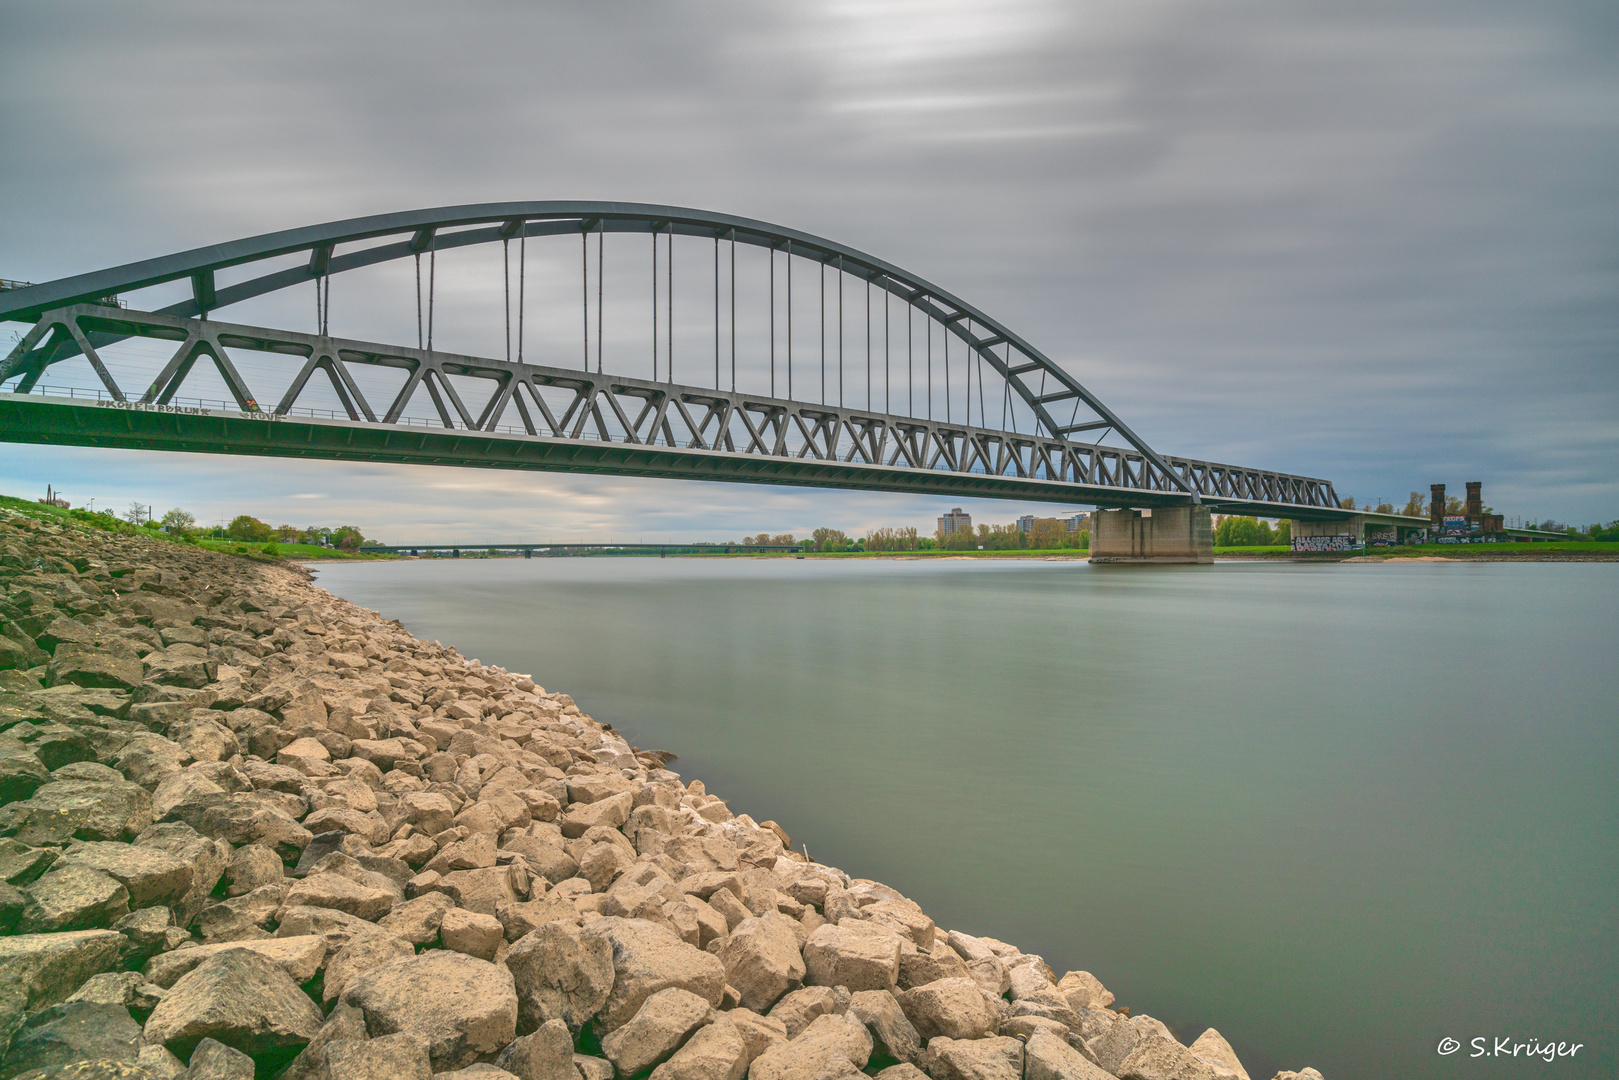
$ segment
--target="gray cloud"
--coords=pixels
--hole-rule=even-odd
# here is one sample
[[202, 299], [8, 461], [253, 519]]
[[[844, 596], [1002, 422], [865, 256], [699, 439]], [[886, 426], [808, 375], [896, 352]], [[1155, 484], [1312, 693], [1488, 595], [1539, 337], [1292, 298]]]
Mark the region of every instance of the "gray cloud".
[[[1619, 321], [1617, 20], [1610, 4], [981, 3], [777, 5], [0, 4], [0, 185], [11, 211], [0, 220], [1, 274], [38, 280], [251, 233], [379, 210], [504, 198], [599, 197], [685, 203], [760, 217], [833, 237], [889, 258], [974, 300], [1067, 364], [1155, 444], [1175, 452], [1330, 476], [1344, 494], [1395, 498], [1435, 480], [1485, 479], [1491, 503], [1508, 512], [1588, 521], [1619, 514]], [[314, 489], [348, 492], [387, 530], [504, 528], [511, 499], [542, 507], [558, 527], [703, 533], [756, 527], [868, 524], [932, 517], [937, 501], [411, 470], [31, 450], [8, 453], [0, 477], [11, 489], [76, 469], [149, 487], [248, 492], [272, 502]], [[343, 316], [382, 323], [400, 313], [396, 279], [336, 285]], [[488, 349], [499, 300], [468, 295], [449, 327]]]

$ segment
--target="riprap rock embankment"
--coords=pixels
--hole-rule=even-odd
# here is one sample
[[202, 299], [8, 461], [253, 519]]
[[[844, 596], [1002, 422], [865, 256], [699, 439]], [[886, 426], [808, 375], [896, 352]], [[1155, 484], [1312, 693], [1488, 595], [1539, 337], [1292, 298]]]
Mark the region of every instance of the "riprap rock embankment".
[[88, 533], [13, 514], [0, 519], [0, 965], [0, 1077], [176, 1077], [364, 1080], [442, 1075], [530, 1080], [832, 1080], [865, 1072], [897, 1080], [1209, 1080], [1248, 1077], [1225, 1041], [1212, 1029], [1186, 1047], [1153, 1018], [1113, 1009], [1113, 995], [1085, 971], [1057, 975], [1043, 960], [997, 940], [945, 931], [898, 891], [808, 860], [775, 822], [757, 822], [668, 769], [669, 755], [642, 751], [529, 677], [480, 664], [314, 587], [302, 571], [147, 540]]

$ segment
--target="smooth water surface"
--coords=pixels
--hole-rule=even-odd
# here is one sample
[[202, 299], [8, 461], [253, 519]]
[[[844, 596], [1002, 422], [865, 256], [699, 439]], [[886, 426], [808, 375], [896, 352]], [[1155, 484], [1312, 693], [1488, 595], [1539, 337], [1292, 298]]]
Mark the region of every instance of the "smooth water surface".
[[[502, 560], [322, 565], [319, 584], [474, 657], [530, 673], [639, 745], [678, 752], [675, 768], [757, 819], [775, 818], [817, 859], [900, 888], [946, 927], [1000, 938], [1045, 956], [1056, 970], [1090, 969], [1131, 1008], [1164, 1019], [1186, 1043], [1211, 1024], [1231, 1040], [1255, 1080], [1313, 1064], [1329, 1079], [1616, 1075], [1619, 874], [1617, 564], [1217, 565], [1211, 568], [1102, 568], [1079, 563], [624, 559]], [[1586, 1044], [1571, 1061], [1472, 1059], [1471, 1039], [1511, 1037]], [[1435, 1052], [1445, 1035], [1463, 1043], [1452, 1057]]]

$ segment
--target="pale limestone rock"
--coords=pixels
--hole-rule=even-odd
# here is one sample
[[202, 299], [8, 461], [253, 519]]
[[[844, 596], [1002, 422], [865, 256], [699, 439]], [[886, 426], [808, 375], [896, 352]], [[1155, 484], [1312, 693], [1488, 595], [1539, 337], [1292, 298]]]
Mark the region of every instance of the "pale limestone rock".
[[23, 888], [24, 903], [16, 925], [17, 931], [24, 934], [45, 934], [89, 929], [114, 922], [129, 912], [129, 893], [123, 885], [108, 875], [85, 866], [69, 866], [62, 869], [53, 869]]
[[773, 1045], [751, 1063], [748, 1080], [834, 1080], [839, 1077], [857, 1077], [870, 1059], [872, 1040], [864, 1025], [853, 1016], [846, 1013], [824, 1015], [817, 1018], [796, 1038], [788, 1042]]
[[978, 983], [971, 979], [941, 979], [897, 994], [899, 1003], [924, 1043], [941, 1036], [957, 1040], [981, 1039], [996, 1028], [999, 1018], [986, 1000]]
[[227, 883], [227, 896], [241, 896], [265, 885], [279, 884], [284, 880], [285, 868], [279, 856], [270, 848], [255, 844], [242, 847], [235, 850], [225, 876]]
[[1114, 1070], [1120, 1080], [1215, 1080], [1215, 1074], [1212, 1068], [1172, 1038], [1145, 1027], [1140, 1027], [1140, 1039]]
[[328, 1006], [339, 998], [350, 980], [363, 972], [414, 956], [415, 952], [410, 942], [392, 933], [380, 930], [369, 934], [357, 935], [335, 952], [326, 963], [323, 981], [323, 997]]
[[145, 1041], [162, 1044], [181, 1058], [187, 1058], [202, 1038], [211, 1038], [260, 1060], [290, 1059], [318, 1032], [322, 1024], [321, 1012], [279, 964], [248, 949], [233, 947], [208, 958], [173, 984], [145, 1024]]
[[185, 1075], [186, 1080], [253, 1080], [255, 1073], [255, 1062], [250, 1056], [210, 1038], [204, 1038], [191, 1055]]
[[282, 1073], [278, 1080], [330, 1080], [325, 1066], [324, 1051], [328, 1045], [341, 1041], [363, 1042], [367, 1037], [364, 1014], [359, 1008], [339, 1003], [331, 1012], [317, 1033]]
[[180, 979], [206, 961], [232, 950], [246, 950], [280, 967], [294, 983], [302, 984], [313, 978], [325, 961], [327, 950], [326, 940], [316, 935], [301, 936], [208, 944], [162, 953], [148, 961], [143, 973], [148, 981], [158, 986], [168, 988], [175, 986]]
[[491, 962], [504, 939], [504, 928], [496, 917], [459, 908], [455, 908], [445, 912], [440, 927], [440, 939], [446, 949]]
[[927, 1074], [913, 1064], [905, 1063], [899, 1063], [881, 1070], [875, 1074], [875, 1080], [927, 1080]]
[[318, 873], [293, 884], [286, 894], [285, 901], [286, 906], [304, 906], [330, 908], [369, 921], [374, 921], [387, 914], [395, 904], [395, 896], [386, 889], [359, 884], [337, 873]]
[[1215, 1029], [1211, 1027], [1203, 1032], [1188, 1048], [1192, 1054], [1210, 1066], [1218, 1080], [1251, 1080], [1228, 1041]]
[[752, 1059], [747, 1042], [738, 1026], [728, 1014], [722, 1014], [713, 1022], [701, 1028], [671, 1057], [652, 1072], [652, 1080], [742, 1080]]
[[1112, 1074], [1105, 1072], [1074, 1048], [1061, 1036], [1045, 1030], [1038, 1030], [1029, 1036], [1025, 1044], [1024, 1080], [1111, 1080]]
[[936, 1037], [928, 1042], [925, 1058], [928, 1063], [927, 1071], [934, 1080], [1024, 1080], [1023, 1044], [1014, 1038], [1002, 1037], [957, 1040], [946, 1037]]
[[548, 922], [559, 921], [580, 925], [582, 920], [577, 908], [571, 902], [559, 897], [546, 897], [542, 899], [499, 905], [495, 916], [503, 927], [505, 938], [509, 941], [515, 941]]
[[[496, 1065], [521, 1080], [580, 1080], [580, 1071], [575, 1068], [572, 1036], [566, 1024], [559, 1020], [549, 1020], [533, 1033], [517, 1038], [505, 1048], [497, 1059]], [[611, 1076], [611, 1066], [608, 1066], [608, 1080]]]
[[1085, 971], [1072, 971], [1065, 974], [1057, 985], [1057, 989], [1067, 998], [1071, 1007], [1076, 1010], [1108, 1008], [1114, 1004], [1115, 998], [1113, 994], [1105, 989], [1096, 977]]
[[444, 914], [455, 906], [453, 899], [440, 892], [429, 892], [396, 906], [378, 921], [377, 925], [416, 945], [422, 945], [431, 941], [437, 936]]
[[364, 1010], [368, 1030], [373, 1036], [405, 1031], [427, 1040], [434, 1068], [445, 1069], [467, 1065], [482, 1055], [496, 1052], [515, 1038], [518, 1007], [511, 974], [505, 968], [456, 953], [435, 950], [363, 972], [350, 980], [343, 993], [343, 1001]]
[[604, 826], [615, 830], [626, 822], [633, 805], [633, 796], [627, 792], [621, 792], [596, 802], [571, 805], [561, 819], [563, 835], [569, 838], [581, 837], [591, 827]]
[[696, 1029], [710, 1022], [715, 1013], [708, 1001], [688, 991], [671, 987], [648, 996], [632, 1018], [606, 1035], [601, 1042], [603, 1055], [612, 1062], [620, 1076], [635, 1076], [651, 1068], [670, 1056]]
[[967, 965], [970, 974], [990, 996], [998, 997], [1008, 992], [1011, 986], [1010, 974], [1002, 960], [987, 943], [987, 939], [976, 938], [953, 930], [947, 936], [947, 941]]
[[876, 1057], [892, 1059], [901, 1062], [914, 1062], [922, 1051], [922, 1043], [917, 1031], [903, 1011], [893, 992], [884, 990], [854, 992], [850, 1000], [849, 1011], [865, 1025], [873, 1040], [873, 1052]]
[[818, 1017], [831, 1013], [844, 1011], [847, 1002], [840, 1003], [840, 995], [830, 987], [812, 986], [788, 993], [770, 1010], [769, 1019], [782, 1023], [787, 1040], [794, 1039]]
[[901, 989], [908, 989], [944, 978], [970, 978], [971, 974], [965, 962], [944, 940], [936, 939], [931, 949], [925, 952], [920, 950], [902, 952], [898, 985]]
[[813, 931], [803, 948], [807, 970], [807, 982], [815, 985], [847, 987], [851, 991], [894, 988], [898, 978], [901, 937], [892, 930], [847, 918], [837, 925], [827, 924]]
[[806, 974], [806, 966], [801, 951], [804, 946], [802, 931], [793, 920], [777, 913], [743, 920], [721, 943], [717, 954], [724, 967], [727, 982], [738, 990], [742, 1006], [756, 1012], [766, 1012], [784, 994], [800, 986]]
[[120, 843], [80, 841], [72, 844], [54, 866], [52, 871], [78, 865], [106, 874], [121, 883], [128, 892], [130, 908], [135, 909], [157, 905], [168, 906], [179, 902], [190, 890], [193, 878], [192, 868], [182, 860], [163, 851]]
[[723, 1014], [736, 1028], [744, 1042], [749, 1063], [773, 1045], [787, 1041], [788, 1035], [785, 1023], [773, 1016], [761, 1016], [750, 1010], [738, 1007]]
[[442, 884], [458, 898], [458, 906], [494, 917], [501, 905], [518, 902], [525, 898], [528, 882], [526, 872], [514, 865], [452, 872], [442, 875]]
[[583, 936], [604, 938], [611, 946], [614, 977], [611, 993], [595, 1020], [602, 1033], [610, 1032], [629, 1020], [649, 996], [665, 988], [676, 987], [690, 991], [716, 1007], [720, 1003], [725, 982], [724, 968], [717, 958], [681, 941], [670, 930], [643, 921], [606, 917], [586, 925]]
[[559, 1019], [575, 1032], [606, 1003], [615, 983], [614, 950], [609, 936], [585, 933], [568, 921], [551, 921], [543, 924], [513, 944], [503, 961], [513, 976], [522, 1027], [528, 1028]]
[[861, 914], [864, 919], [878, 925], [885, 926], [911, 939], [920, 950], [926, 951], [931, 950], [935, 935], [935, 924], [912, 900], [901, 897], [883, 899], [861, 909]]
[[414, 1033], [399, 1032], [368, 1040], [350, 1039], [330, 1042], [323, 1049], [323, 1080], [431, 1080], [431, 1065], [428, 1042]]

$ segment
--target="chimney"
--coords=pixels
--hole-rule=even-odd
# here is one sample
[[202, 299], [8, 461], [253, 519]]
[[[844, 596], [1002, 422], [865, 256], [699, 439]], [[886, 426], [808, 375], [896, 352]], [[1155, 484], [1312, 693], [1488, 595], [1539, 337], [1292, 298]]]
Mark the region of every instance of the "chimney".
[[1465, 512], [1470, 524], [1477, 524], [1483, 519], [1483, 508], [1481, 492], [1481, 482], [1477, 481], [1466, 482], [1466, 508]]
[[1442, 529], [1444, 522], [1446, 499], [1446, 486], [1442, 484], [1432, 484], [1430, 488], [1431, 497], [1430, 506], [1430, 523], [1435, 530]]

